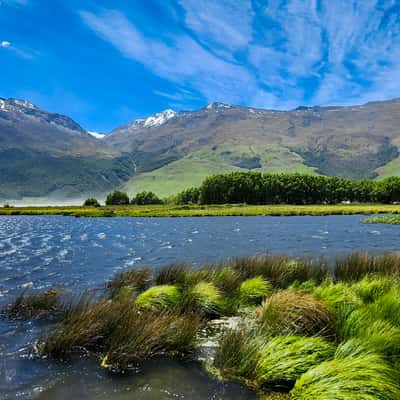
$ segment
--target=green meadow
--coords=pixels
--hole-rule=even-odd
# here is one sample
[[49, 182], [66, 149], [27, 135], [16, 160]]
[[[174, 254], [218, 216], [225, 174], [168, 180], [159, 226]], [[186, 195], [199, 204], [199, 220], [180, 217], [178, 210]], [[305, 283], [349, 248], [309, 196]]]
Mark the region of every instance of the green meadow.
[[168, 357], [180, 360], [201, 360], [206, 371], [221, 380], [238, 381], [257, 392], [260, 399], [325, 400], [399, 400], [400, 393], [400, 256], [392, 254], [373, 256], [362, 253], [354, 253], [327, 264], [324, 260], [294, 259], [283, 256], [264, 256], [230, 259], [217, 265], [207, 265], [195, 268], [185, 263], [175, 263], [160, 269], [141, 268], [118, 273], [92, 296], [88, 292], [73, 298], [58, 288], [39, 293], [23, 293], [6, 310], [10, 318], [24, 320], [35, 318], [51, 321], [52, 327], [39, 336], [32, 349], [38, 358], [64, 360], [75, 354], [94, 357], [102, 367], [116, 374], [136, 368], [146, 360], [161, 357]]
[[217, 216], [285, 216], [308, 215], [348, 215], [361, 214], [365, 215], [376, 214], [396, 214], [400, 213], [400, 205], [384, 204], [377, 204], [347, 204], [325, 205], [251, 205], [240, 204], [234, 205], [229, 204], [225, 205], [146, 205], [140, 206], [136, 205], [95, 207], [75, 206], [33, 207], [6, 207], [0, 208], [0, 215], [62, 215], [80, 217], [172, 217]]

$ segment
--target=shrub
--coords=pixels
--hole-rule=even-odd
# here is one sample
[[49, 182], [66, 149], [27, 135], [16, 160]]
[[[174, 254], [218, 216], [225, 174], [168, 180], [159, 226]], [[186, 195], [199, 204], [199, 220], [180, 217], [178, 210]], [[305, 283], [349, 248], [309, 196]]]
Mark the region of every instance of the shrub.
[[257, 382], [262, 385], [287, 388], [293, 386], [294, 382], [306, 371], [322, 362], [332, 358], [335, 352], [335, 346], [318, 337], [309, 338], [296, 336], [273, 337], [260, 351], [260, 358], [255, 372]]
[[265, 331], [275, 335], [291, 335], [312, 336], [319, 335], [331, 340], [335, 340], [336, 336], [336, 326], [334, 314], [317, 298], [309, 294], [297, 290], [289, 289], [275, 293], [262, 304], [258, 310], [259, 319]]
[[156, 310], [175, 309], [179, 306], [181, 299], [181, 294], [177, 287], [172, 285], [161, 285], [157, 286], [153, 286], [137, 296], [136, 300], [136, 304], [140, 307], [148, 309]]
[[400, 388], [398, 382], [398, 373], [391, 367], [379, 356], [372, 354], [367, 354], [362, 356], [331, 360], [325, 362], [303, 374], [297, 381], [294, 388], [291, 392], [291, 399], [296, 400], [371, 400], [375, 399], [388, 400], [400, 399]]
[[148, 205], [163, 204], [163, 201], [155, 194], [156, 193], [143, 191], [144, 192], [137, 193], [135, 197], [131, 199], [131, 204], [140, 205]]
[[263, 299], [268, 296], [272, 294], [272, 285], [267, 281], [260, 276], [258, 277], [252, 278], [245, 281], [240, 285], [239, 293], [240, 301], [241, 306], [252, 306], [260, 304]]
[[116, 190], [107, 195], [105, 203], [107, 205], [128, 205], [129, 203], [129, 198], [127, 194], [127, 193], [117, 190]]
[[98, 207], [100, 207], [100, 204], [97, 199], [93, 198], [89, 198], [85, 200], [83, 206]]

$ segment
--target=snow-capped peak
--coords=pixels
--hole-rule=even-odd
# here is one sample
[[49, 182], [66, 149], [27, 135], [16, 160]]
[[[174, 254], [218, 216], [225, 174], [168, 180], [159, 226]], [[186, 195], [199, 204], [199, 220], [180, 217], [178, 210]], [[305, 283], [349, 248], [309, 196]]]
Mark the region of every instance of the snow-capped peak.
[[147, 118], [142, 119], [138, 119], [134, 121], [133, 126], [138, 128], [141, 127], [149, 128], [152, 127], [160, 126], [162, 125], [172, 118], [176, 117], [176, 112], [170, 109], [168, 109], [162, 112], [158, 113], [157, 113]]
[[103, 139], [105, 136], [105, 134], [100, 133], [93, 131], [88, 131], [86, 132], [97, 139]]
[[220, 109], [227, 109], [232, 108], [232, 105], [227, 104], [219, 102], [211, 102], [213, 103], [209, 103], [206, 107], [207, 110]]
[[31, 109], [37, 109], [37, 107], [33, 104], [25, 100], [14, 99], [10, 99], [10, 103], [11, 102], [18, 106]]

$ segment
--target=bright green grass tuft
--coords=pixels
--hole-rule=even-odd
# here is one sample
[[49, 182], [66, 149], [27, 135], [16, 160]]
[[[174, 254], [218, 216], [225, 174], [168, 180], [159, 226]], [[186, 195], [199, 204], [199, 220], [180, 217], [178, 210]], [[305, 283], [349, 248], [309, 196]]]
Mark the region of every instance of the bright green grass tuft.
[[193, 305], [193, 309], [201, 311], [209, 315], [217, 315], [221, 312], [222, 302], [222, 297], [219, 290], [211, 283], [203, 281], [197, 283], [193, 288], [189, 289], [189, 293], [187, 295]]
[[294, 336], [275, 337], [260, 350], [260, 360], [257, 365], [255, 373], [257, 382], [262, 385], [277, 387], [290, 387], [304, 372], [326, 360], [333, 358], [335, 351], [335, 346], [319, 337], [310, 338]]
[[391, 367], [379, 356], [372, 354], [367, 354], [362, 356], [331, 360], [325, 362], [303, 374], [297, 381], [294, 388], [291, 392], [291, 398], [295, 400], [396, 400], [400, 399], [400, 387], [398, 382], [399, 376], [398, 372]]
[[272, 294], [272, 285], [266, 280], [260, 276], [243, 281], [240, 287], [239, 291], [240, 303], [241, 306], [253, 306], [257, 305], [261, 303], [262, 299]]
[[140, 307], [146, 308], [154, 310], [172, 309], [178, 307], [180, 303], [181, 299], [181, 294], [179, 290], [176, 286], [170, 285], [158, 285], [150, 288], [136, 297], [136, 304]]
[[373, 302], [384, 295], [389, 292], [393, 285], [394, 285], [393, 278], [374, 276], [366, 276], [360, 281], [352, 285], [352, 287], [357, 295], [365, 302], [363, 303], [369, 303]]

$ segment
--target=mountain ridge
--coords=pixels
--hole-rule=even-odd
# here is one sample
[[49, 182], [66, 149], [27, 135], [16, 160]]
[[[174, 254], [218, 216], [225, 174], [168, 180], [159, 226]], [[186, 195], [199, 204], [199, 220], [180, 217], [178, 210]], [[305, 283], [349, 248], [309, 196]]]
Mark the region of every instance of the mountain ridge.
[[[400, 99], [370, 102], [351, 106], [301, 106], [289, 111], [257, 108], [214, 102], [194, 111], [175, 111], [170, 109], [128, 122], [105, 135], [87, 131], [69, 117], [46, 111], [25, 100], [0, 98], [0, 198], [7, 199], [31, 196], [58, 196], [64, 198], [81, 197], [91, 194], [101, 196], [107, 191], [117, 187], [125, 189], [131, 194], [144, 190], [152, 190], [163, 196], [172, 194], [189, 186], [197, 185], [209, 174], [239, 170], [318, 173], [324, 175], [335, 175], [352, 178], [377, 177], [400, 173]], [[46, 183], [40, 182], [44, 175]]]

